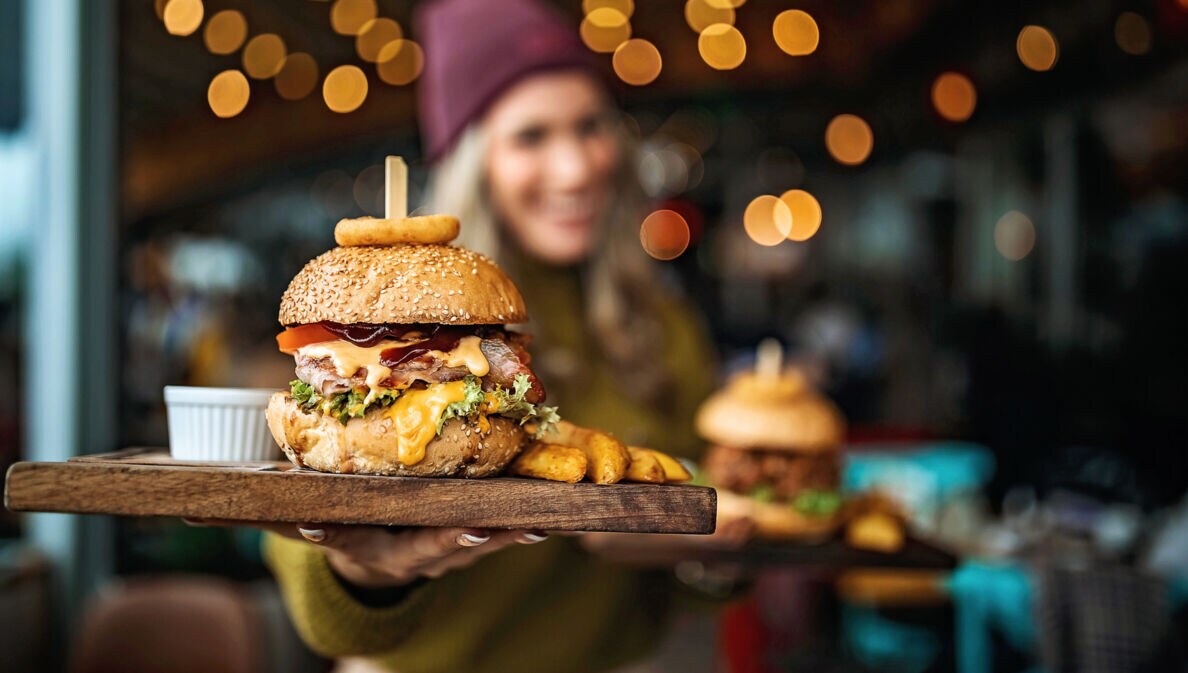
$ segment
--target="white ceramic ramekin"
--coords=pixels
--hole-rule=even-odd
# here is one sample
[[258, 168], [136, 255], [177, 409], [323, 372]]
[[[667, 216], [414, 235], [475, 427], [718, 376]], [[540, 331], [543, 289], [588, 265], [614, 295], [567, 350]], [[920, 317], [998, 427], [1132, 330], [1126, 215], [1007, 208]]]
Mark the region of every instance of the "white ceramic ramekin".
[[282, 455], [267, 427], [265, 411], [270, 396], [275, 390], [262, 389], [166, 386], [163, 391], [166, 404], [171, 457], [182, 460], [209, 461], [260, 461], [280, 459]]

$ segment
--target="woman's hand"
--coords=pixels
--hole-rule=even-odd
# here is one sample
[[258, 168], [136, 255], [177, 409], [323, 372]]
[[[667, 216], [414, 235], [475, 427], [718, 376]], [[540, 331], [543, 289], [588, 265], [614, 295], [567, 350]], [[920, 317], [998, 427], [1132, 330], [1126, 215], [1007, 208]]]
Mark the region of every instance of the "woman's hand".
[[324, 549], [330, 566], [341, 578], [354, 585], [367, 588], [381, 588], [401, 586], [421, 578], [437, 578], [451, 571], [467, 567], [487, 555], [513, 544], [535, 544], [548, 538], [546, 533], [525, 531], [491, 531], [467, 528], [406, 528], [391, 530], [376, 526], [305, 524], [267, 524], [226, 521], [186, 519], [190, 525], [246, 525], [266, 530], [294, 539], [301, 539]]

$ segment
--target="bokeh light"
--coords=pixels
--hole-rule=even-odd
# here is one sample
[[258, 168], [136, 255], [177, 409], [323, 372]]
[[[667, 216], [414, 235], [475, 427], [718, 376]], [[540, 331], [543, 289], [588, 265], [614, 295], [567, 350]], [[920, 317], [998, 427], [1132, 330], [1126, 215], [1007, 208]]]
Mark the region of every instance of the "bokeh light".
[[327, 75], [323, 83], [323, 98], [328, 108], [335, 112], [342, 113], [349, 113], [359, 108], [366, 98], [368, 91], [367, 77], [361, 69], [353, 65], [343, 65], [335, 68]]
[[275, 76], [280, 70], [286, 58], [287, 50], [283, 39], [274, 34], [267, 33], [253, 37], [244, 48], [242, 58], [244, 69], [249, 76], [256, 79], [265, 79]]
[[736, 9], [742, 6], [747, 0], [707, 0], [708, 4], [716, 8], [729, 8]]
[[274, 79], [274, 84], [279, 96], [287, 100], [298, 100], [306, 97], [316, 88], [318, 81], [318, 67], [314, 58], [309, 53], [297, 52], [288, 55], [285, 59], [281, 68]]
[[634, 13], [634, 4], [633, 0], [583, 0], [582, 7], [583, 13], [587, 15], [596, 10], [602, 8], [610, 8], [619, 12], [629, 19]]
[[842, 114], [835, 117], [829, 124], [826, 130], [825, 140], [828, 151], [835, 160], [846, 165], [857, 165], [863, 163], [869, 156], [873, 148], [873, 134], [869, 125], [860, 117], [850, 114]]
[[169, 0], [162, 10], [162, 19], [167, 30], [170, 34], [178, 36], [187, 36], [192, 34], [200, 27], [204, 14], [204, 7], [201, 0]]
[[353, 36], [359, 34], [368, 22], [376, 18], [377, 10], [375, 0], [336, 0], [331, 8], [330, 17], [331, 25], [334, 31], [340, 34]]
[[773, 36], [779, 48], [789, 55], [798, 56], [811, 54], [817, 49], [819, 42], [819, 29], [814, 19], [808, 13], [801, 10], [786, 10], [777, 15], [773, 23]]
[[1151, 28], [1147, 20], [1139, 14], [1132, 12], [1122, 12], [1115, 23], [1115, 39], [1117, 44], [1122, 51], [1131, 55], [1144, 55], [1150, 51], [1152, 44]]
[[208, 50], [214, 54], [224, 55], [233, 53], [242, 46], [247, 36], [248, 28], [246, 20], [241, 12], [232, 9], [218, 12], [209, 19], [203, 33], [204, 42]]
[[356, 52], [362, 60], [373, 63], [378, 62], [381, 51], [388, 44], [403, 38], [403, 32], [400, 25], [394, 20], [387, 18], [379, 18], [368, 21], [361, 29], [356, 38]]
[[770, 195], [762, 195], [753, 199], [747, 207], [744, 213], [744, 228], [748, 236], [755, 242], [764, 246], [773, 246], [777, 245], [786, 239], [792, 230], [792, 213], [787, 204], [777, 197]]
[[1026, 257], [1034, 247], [1036, 236], [1034, 225], [1028, 216], [1018, 211], [1012, 210], [1003, 215], [995, 225], [994, 234], [995, 245], [999, 253], [1008, 260], [1018, 261]]
[[977, 97], [975, 87], [968, 77], [954, 72], [944, 72], [934, 80], [931, 91], [932, 102], [939, 115], [946, 120], [956, 122], [963, 122], [969, 119], [972, 115], [976, 106]]
[[246, 107], [250, 97], [250, 86], [247, 79], [242, 72], [232, 69], [220, 72], [210, 82], [207, 96], [209, 106], [216, 116], [223, 118], [235, 117]]
[[747, 49], [745, 40], [741, 33], [734, 26], [724, 23], [717, 23], [709, 26], [700, 33], [698, 41], [699, 52], [704, 61], [713, 68], [720, 70], [730, 70], [738, 67], [745, 59]]
[[381, 81], [391, 85], [398, 86], [406, 85], [416, 80], [422, 72], [424, 61], [424, 54], [422, 48], [417, 42], [407, 39], [387, 43], [378, 56], [380, 62], [377, 67], [377, 73]]
[[721, 23], [733, 25], [735, 21], [735, 10], [731, 7], [716, 7], [710, 4], [709, 0], [687, 0], [684, 11], [687, 24], [691, 29], [699, 34], [709, 26], [717, 23]]
[[640, 241], [647, 254], [656, 259], [665, 261], [677, 258], [687, 249], [690, 241], [690, 228], [684, 217], [672, 210], [662, 209], [649, 214], [644, 220], [640, 229]]
[[1026, 25], [1017, 36], [1016, 48], [1019, 59], [1028, 68], [1035, 71], [1047, 71], [1053, 67], [1058, 59], [1059, 51], [1058, 43], [1052, 33], [1046, 28], [1035, 25]]
[[594, 52], [603, 53], [610, 53], [629, 39], [632, 33], [631, 26], [626, 15], [616, 9], [608, 7], [602, 7], [594, 10], [585, 16], [579, 27], [579, 33], [584, 44]]
[[798, 189], [793, 189], [783, 193], [779, 198], [789, 209], [791, 214], [791, 228], [787, 238], [793, 241], [806, 241], [816, 234], [822, 223], [822, 211], [819, 203], [813, 195], [806, 191]]
[[613, 68], [617, 76], [626, 83], [636, 86], [646, 85], [654, 81], [659, 75], [662, 69], [662, 59], [658, 50], [651, 42], [638, 38], [625, 41], [615, 50], [612, 61]]
[[352, 194], [357, 205], [367, 214], [376, 215], [382, 215], [384, 207], [384, 189], [385, 173], [383, 165], [372, 165], [362, 170], [355, 179], [352, 186]]

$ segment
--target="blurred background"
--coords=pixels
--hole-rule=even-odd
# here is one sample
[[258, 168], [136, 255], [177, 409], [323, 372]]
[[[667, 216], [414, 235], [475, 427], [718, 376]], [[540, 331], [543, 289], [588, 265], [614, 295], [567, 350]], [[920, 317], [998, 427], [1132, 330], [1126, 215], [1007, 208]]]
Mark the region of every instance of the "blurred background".
[[[707, 639], [694, 628], [642, 670], [845, 670], [914, 671], [1185, 670], [1188, 544], [1188, 0], [1042, 0], [992, 3], [949, 0], [568, 0], [556, 3], [617, 82], [627, 125], [640, 141], [638, 172], [657, 213], [640, 241], [706, 317], [725, 372], [749, 364], [759, 340], [775, 337], [850, 419], [847, 478], [900, 493], [917, 530], [948, 546], [959, 563], [924, 578], [929, 590], [882, 594], [822, 574], [812, 619], [788, 620], [762, 604]], [[427, 176], [415, 124], [416, 79], [423, 66], [407, 0], [0, 0], [0, 460], [0, 465], [167, 443], [162, 385], [286, 386], [293, 362], [275, 349], [276, 305], [288, 281], [307, 260], [333, 245], [332, 223], [359, 214], [382, 215], [383, 156], [398, 153], [411, 163], [410, 208], [419, 205]], [[250, 532], [187, 528], [172, 520], [13, 514], [0, 511], [0, 638], [7, 670], [54, 670], [104, 628], [93, 617], [113, 593], [179, 591], [229, 598], [209, 607], [214, 623], [243, 619], [272, 635], [267, 670], [323, 670], [290, 633]], [[1084, 609], [1114, 614], [1108, 633], [1131, 644], [1146, 668], [1070, 663], [1059, 642], [1099, 643], [1066, 616]], [[164, 573], [183, 573], [196, 584], [153, 588]], [[1023, 559], [1054, 558], [1042, 575], [1026, 571]], [[1094, 568], [1076, 591], [1063, 572]], [[765, 653], [749, 663], [728, 654], [742, 648]], [[792, 214], [792, 230], [775, 225], [782, 208]], [[400, 38], [407, 47], [386, 57], [382, 47]], [[711, 646], [707, 660], [679, 656]]]

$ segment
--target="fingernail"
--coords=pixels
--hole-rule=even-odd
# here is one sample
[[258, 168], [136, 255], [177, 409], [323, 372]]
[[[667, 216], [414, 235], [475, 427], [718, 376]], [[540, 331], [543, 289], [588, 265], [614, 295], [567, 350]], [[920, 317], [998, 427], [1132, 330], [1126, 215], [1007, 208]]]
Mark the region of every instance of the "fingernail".
[[326, 532], [322, 529], [315, 529], [299, 527], [297, 529], [300, 535], [309, 541], [315, 543], [323, 542], [326, 538]]
[[182, 517], [182, 521], [187, 525], [193, 527], [210, 527], [204, 521], [200, 519], [195, 519]]
[[468, 547], [475, 547], [486, 543], [491, 537], [484, 535], [476, 535], [469, 533], [463, 533], [456, 538], [456, 542], [459, 546]]
[[533, 544], [541, 542], [549, 538], [548, 534], [544, 533], [524, 533], [519, 536], [517, 541], [523, 544]]

